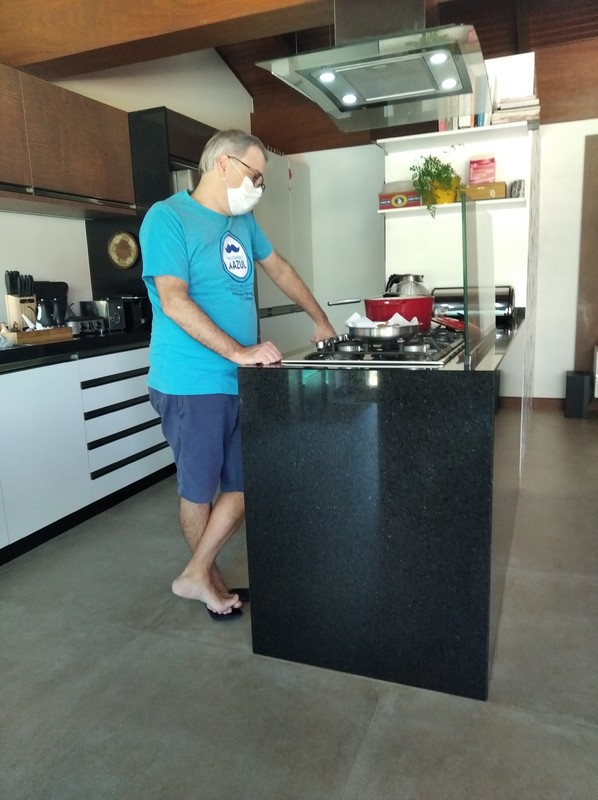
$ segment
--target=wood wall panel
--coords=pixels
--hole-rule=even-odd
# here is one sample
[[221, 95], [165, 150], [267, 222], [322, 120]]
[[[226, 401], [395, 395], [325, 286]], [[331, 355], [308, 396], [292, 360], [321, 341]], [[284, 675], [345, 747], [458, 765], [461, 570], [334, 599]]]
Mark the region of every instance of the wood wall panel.
[[598, 169], [598, 135], [586, 137], [584, 171], [582, 219], [578, 296], [578, 310], [576, 332], [575, 371], [593, 372], [593, 349], [598, 343]]
[[134, 199], [128, 120], [125, 112], [23, 73], [21, 79], [33, 184], [36, 190], [45, 190], [128, 204], [134, 204]]
[[27, 144], [23, 104], [19, 72], [0, 65], [0, 182], [22, 186], [31, 186], [32, 181]]
[[541, 100], [541, 124], [561, 122], [583, 119], [598, 118], [598, 38], [549, 47], [540, 48], [536, 52], [537, 95]]
[[212, 0], [195, 0], [191, 2], [166, 2], [162, 0], [146, 0], [135, 10], [121, 0], [72, 0], [67, 4], [62, 0], [20, 0], [0, 3], [0, 62], [50, 80], [115, 66], [121, 66], [214, 47], [228, 43], [246, 41], [257, 36], [277, 35], [316, 26], [332, 24], [333, 19], [333, 0]]
[[306, 100], [304, 104], [287, 105], [275, 104], [261, 110], [256, 109], [251, 117], [251, 132], [262, 140], [266, 146], [283, 154], [306, 152], [367, 144], [373, 140], [370, 131], [344, 133], [337, 128], [330, 118], [312, 103]]

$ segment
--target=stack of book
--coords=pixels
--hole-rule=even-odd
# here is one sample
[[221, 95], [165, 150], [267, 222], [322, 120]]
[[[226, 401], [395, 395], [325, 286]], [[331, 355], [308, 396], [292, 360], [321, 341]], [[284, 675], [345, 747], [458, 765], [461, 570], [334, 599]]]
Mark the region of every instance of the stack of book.
[[534, 95], [522, 97], [503, 98], [498, 101], [491, 115], [491, 124], [493, 125], [517, 122], [527, 120], [539, 120], [540, 114], [540, 108], [539, 99]]

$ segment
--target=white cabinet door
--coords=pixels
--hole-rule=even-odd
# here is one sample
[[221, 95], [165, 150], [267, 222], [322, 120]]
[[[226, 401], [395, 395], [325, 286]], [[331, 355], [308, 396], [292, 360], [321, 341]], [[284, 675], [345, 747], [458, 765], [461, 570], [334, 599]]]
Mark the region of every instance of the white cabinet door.
[[4, 500], [9, 542], [13, 542], [91, 503], [92, 497], [78, 366], [76, 361], [43, 366], [0, 375], [0, 395], [2, 399], [2, 413], [0, 417], [0, 483]]
[[[317, 300], [326, 311], [331, 323], [339, 335], [346, 332], [345, 320], [354, 313], [365, 313], [363, 299], [382, 296], [385, 284], [384, 241], [384, 221], [377, 209], [378, 193], [384, 182], [385, 159], [383, 150], [375, 144], [301, 154], [310, 169], [311, 197], [311, 217], [310, 234], [313, 245], [313, 290]], [[356, 302], [328, 307], [328, 303], [352, 299]], [[404, 272], [413, 271], [405, 267]]]
[[[267, 188], [254, 211], [255, 219], [278, 253], [293, 264], [293, 254], [291, 224], [291, 206], [288, 170], [288, 159], [270, 153], [269, 161], [265, 177]], [[287, 304], [291, 302], [268, 277], [260, 266], [256, 265], [257, 296], [259, 308], [263, 308]]]
[[[266, 177], [267, 189], [254, 212], [256, 220], [274, 247], [295, 269], [308, 286], [313, 289], [313, 255], [311, 227], [310, 172], [308, 165], [274, 154], [270, 154]], [[305, 312], [300, 311], [260, 319], [260, 339], [264, 341], [270, 339], [286, 354], [306, 346], [314, 331], [314, 324]], [[260, 309], [294, 304], [268, 277], [259, 265], [256, 270], [257, 298]]]
[[[254, 211], [255, 219], [280, 255], [290, 262], [308, 286], [313, 288], [313, 264], [311, 230], [310, 171], [307, 165], [271, 153], [266, 174], [267, 189]], [[258, 288], [258, 300], [260, 308], [286, 304], [291, 302], [270, 280], [258, 266], [257, 274]]]
[[93, 500], [98, 500], [152, 474], [174, 462], [172, 452], [165, 442], [158, 416], [149, 403], [147, 381], [149, 348], [145, 347], [124, 352], [83, 359], [79, 362], [82, 401], [89, 458], [88, 472], [91, 480]]

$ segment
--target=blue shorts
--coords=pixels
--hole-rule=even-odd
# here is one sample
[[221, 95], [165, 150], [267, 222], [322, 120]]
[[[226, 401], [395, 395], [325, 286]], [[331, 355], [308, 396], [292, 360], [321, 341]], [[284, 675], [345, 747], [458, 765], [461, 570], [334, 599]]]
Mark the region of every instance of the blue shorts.
[[240, 429], [238, 420], [239, 398], [235, 395], [218, 394], [206, 395], [172, 395], [164, 394], [150, 387], [149, 394], [151, 405], [160, 416], [163, 433], [173, 451], [177, 469], [178, 489], [180, 497], [197, 504], [207, 504], [213, 501], [219, 485], [222, 492], [243, 492], [243, 478]]

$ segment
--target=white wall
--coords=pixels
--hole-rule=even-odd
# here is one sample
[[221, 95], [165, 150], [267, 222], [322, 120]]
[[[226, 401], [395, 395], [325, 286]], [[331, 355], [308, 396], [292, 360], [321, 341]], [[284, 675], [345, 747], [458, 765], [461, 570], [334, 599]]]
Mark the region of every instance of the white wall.
[[585, 141], [587, 136], [598, 134], [598, 119], [541, 126], [541, 151], [537, 302], [537, 316], [534, 397], [565, 397], [566, 371], [574, 369], [574, 363], [582, 201]]
[[73, 310], [78, 315], [78, 301], [91, 298], [91, 284], [84, 221], [6, 212], [0, 212], [0, 271], [2, 278], [0, 289], [0, 321], [5, 320], [5, 293], [3, 276], [6, 269], [17, 270], [23, 274], [31, 274], [35, 280], [64, 281], [69, 285], [68, 303], [77, 302]]
[[214, 50], [205, 50], [197, 52], [135, 65], [105, 70], [59, 81], [57, 85], [127, 111], [132, 111], [159, 106], [163, 106], [218, 129], [237, 127], [246, 130], [250, 130], [250, 115], [253, 109], [252, 98]]
[[[237, 127], [249, 131], [252, 99], [217, 54], [211, 50], [90, 74], [56, 83], [70, 90], [127, 111], [163, 106], [217, 128]], [[84, 221], [0, 211], [0, 274], [9, 269], [32, 275], [37, 280], [59, 280], [69, 283], [69, 303], [92, 298]], [[5, 318], [4, 280], [0, 284], [0, 322]]]

